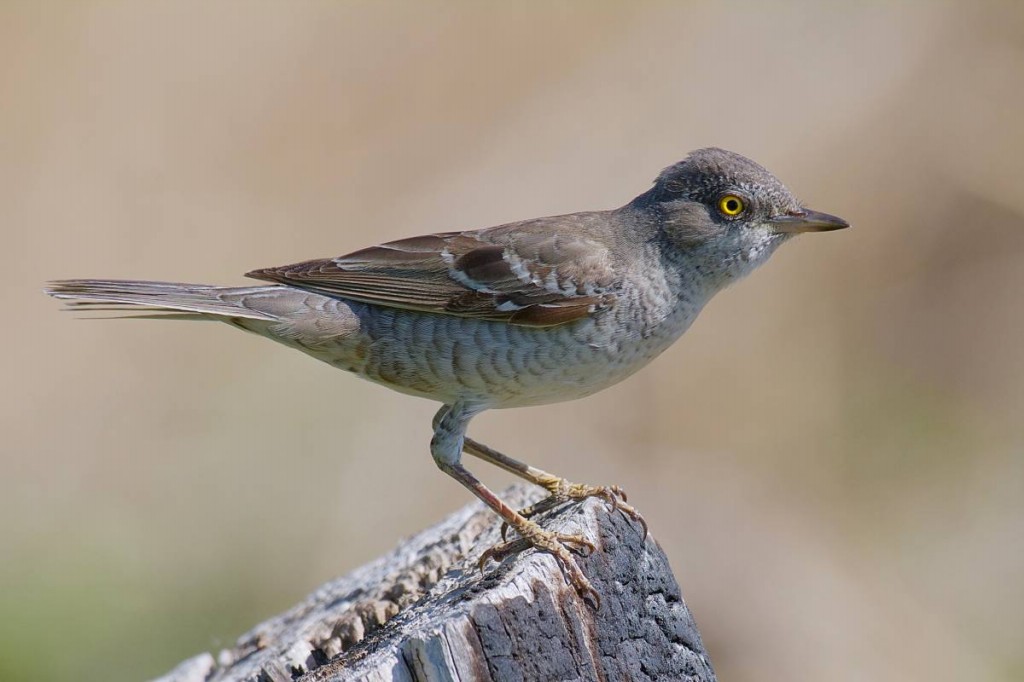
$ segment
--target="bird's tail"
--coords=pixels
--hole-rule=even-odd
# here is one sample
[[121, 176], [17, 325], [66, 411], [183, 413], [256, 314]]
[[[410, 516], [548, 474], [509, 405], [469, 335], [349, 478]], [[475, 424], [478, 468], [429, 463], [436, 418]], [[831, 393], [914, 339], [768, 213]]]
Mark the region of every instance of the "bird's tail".
[[163, 282], [127, 280], [75, 279], [50, 282], [45, 291], [48, 295], [66, 302], [69, 310], [91, 311], [140, 312], [136, 317], [169, 317], [199, 319], [241, 318], [274, 321], [279, 319], [268, 310], [252, 304], [281, 288], [274, 286], [244, 287], [229, 287]]

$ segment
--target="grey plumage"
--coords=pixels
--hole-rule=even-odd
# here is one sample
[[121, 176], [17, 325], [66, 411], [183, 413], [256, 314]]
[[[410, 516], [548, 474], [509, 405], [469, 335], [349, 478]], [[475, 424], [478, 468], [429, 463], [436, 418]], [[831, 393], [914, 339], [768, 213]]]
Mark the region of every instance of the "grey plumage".
[[548, 488], [559, 499], [601, 494], [638, 517], [611, 489], [572, 485], [466, 439], [465, 430], [471, 417], [486, 409], [542, 404], [583, 397], [618, 382], [644, 366], [681, 336], [714, 293], [752, 271], [795, 233], [845, 228], [843, 220], [804, 209], [772, 174], [743, 156], [717, 149], [704, 149], [662, 172], [650, 190], [618, 209], [540, 218], [481, 230], [425, 235], [374, 246], [344, 256], [252, 271], [249, 276], [275, 283], [269, 286], [229, 287], [119, 280], [68, 280], [53, 282], [46, 292], [76, 308], [105, 308], [168, 311], [219, 319], [301, 350], [332, 365], [403, 392], [441, 401], [430, 449], [439, 465], [487, 502], [530, 543], [556, 555], [572, 582], [584, 593], [591, 589], [563, 547], [574, 539], [553, 538], [524, 517], [508, 509], [460, 465], [463, 449]]

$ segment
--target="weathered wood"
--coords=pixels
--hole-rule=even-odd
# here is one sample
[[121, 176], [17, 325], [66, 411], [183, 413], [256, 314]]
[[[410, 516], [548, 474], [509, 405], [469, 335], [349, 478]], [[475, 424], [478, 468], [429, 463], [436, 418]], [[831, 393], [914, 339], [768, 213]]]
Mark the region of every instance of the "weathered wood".
[[[206, 653], [184, 662], [158, 682], [413, 681], [656, 680], [715, 681], [715, 677], [695, 624], [661, 549], [651, 537], [641, 538], [640, 528], [596, 499], [549, 512], [542, 520], [544, 527], [566, 533], [582, 532], [598, 549], [580, 564], [602, 597], [601, 608], [595, 612], [564, 581], [552, 557], [532, 550], [489, 567], [483, 577], [475, 564], [482, 551], [499, 539], [497, 518], [479, 504], [470, 504], [439, 524], [402, 543], [393, 552], [344, 577], [328, 582], [291, 610], [259, 625], [216, 658]], [[505, 493], [511, 503], [526, 504], [527, 488], [516, 487]]]

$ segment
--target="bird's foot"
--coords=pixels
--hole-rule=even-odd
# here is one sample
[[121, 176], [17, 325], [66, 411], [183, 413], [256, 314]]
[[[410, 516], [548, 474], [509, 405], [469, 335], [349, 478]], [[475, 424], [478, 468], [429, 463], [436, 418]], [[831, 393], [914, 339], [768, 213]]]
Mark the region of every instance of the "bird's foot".
[[[627, 503], [626, 493], [618, 486], [595, 486], [573, 483], [561, 478], [551, 476], [542, 480], [539, 484], [550, 492], [549, 496], [519, 511], [519, 514], [525, 518], [530, 518], [565, 503], [595, 497], [602, 499], [614, 510], [639, 523], [643, 530], [643, 537], [647, 535], [648, 527], [644, 518], [636, 509]], [[506, 522], [501, 529], [502, 540], [506, 538], [509, 526]]]
[[488, 560], [501, 561], [508, 557], [519, 553], [531, 547], [550, 554], [554, 557], [566, 581], [586, 600], [596, 609], [600, 607], [600, 598], [598, 593], [577, 563], [572, 554], [582, 557], [589, 556], [595, 549], [595, 545], [581, 535], [564, 534], [544, 530], [536, 523], [524, 518], [514, 526], [521, 537], [511, 541], [506, 541], [495, 545], [484, 552], [479, 561], [479, 567], [482, 572]]

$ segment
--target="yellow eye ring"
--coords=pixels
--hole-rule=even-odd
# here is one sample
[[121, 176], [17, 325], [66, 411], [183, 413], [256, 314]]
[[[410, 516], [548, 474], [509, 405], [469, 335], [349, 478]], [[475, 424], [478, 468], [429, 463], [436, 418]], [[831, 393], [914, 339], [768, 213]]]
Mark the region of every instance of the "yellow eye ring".
[[728, 217], [735, 217], [743, 213], [746, 207], [743, 199], [737, 195], [731, 194], [725, 194], [718, 201], [718, 208], [721, 213]]

